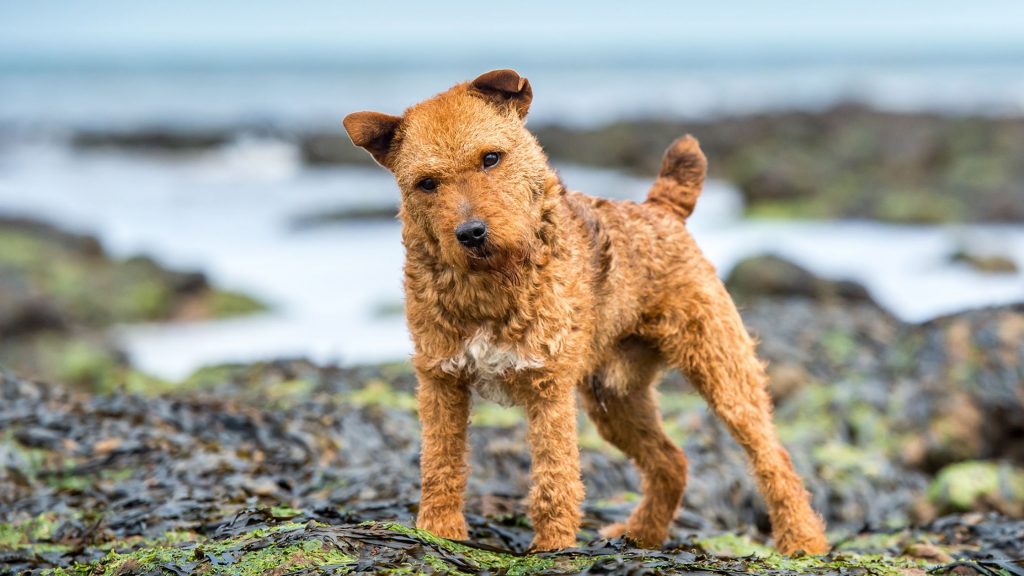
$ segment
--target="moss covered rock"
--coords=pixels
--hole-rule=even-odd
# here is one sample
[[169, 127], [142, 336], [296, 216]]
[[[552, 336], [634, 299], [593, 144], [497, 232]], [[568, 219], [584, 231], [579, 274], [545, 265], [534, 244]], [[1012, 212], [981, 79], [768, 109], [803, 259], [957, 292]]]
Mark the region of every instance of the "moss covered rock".
[[949, 465], [940, 471], [929, 487], [927, 495], [929, 500], [941, 513], [994, 510], [1013, 516], [1024, 516], [1024, 468], [1004, 463], [985, 461], [965, 461]]
[[253, 313], [265, 309], [261, 303], [246, 295], [212, 287], [201, 273], [168, 270], [146, 256], [118, 260], [108, 255], [94, 237], [66, 232], [40, 222], [21, 219], [0, 218], [0, 363], [26, 375], [98, 390], [108, 390], [120, 385], [133, 386], [146, 378], [134, 372], [105, 332], [111, 325], [137, 322], [215, 318]]

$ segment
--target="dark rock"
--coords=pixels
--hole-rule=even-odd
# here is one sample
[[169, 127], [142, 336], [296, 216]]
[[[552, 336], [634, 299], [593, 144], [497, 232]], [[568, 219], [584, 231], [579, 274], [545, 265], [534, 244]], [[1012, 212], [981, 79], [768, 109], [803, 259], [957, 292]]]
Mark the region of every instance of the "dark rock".
[[866, 218], [910, 222], [978, 221], [1017, 222], [1024, 220], [1024, 203], [1019, 200], [1024, 185], [1024, 167], [1016, 160], [1024, 155], [1024, 117], [950, 117], [937, 115], [882, 112], [855, 105], [843, 105], [818, 112], [783, 112], [721, 118], [703, 121], [653, 120], [621, 121], [595, 128], [540, 126], [533, 130], [553, 160], [622, 169], [654, 178], [663, 148], [682, 133], [695, 134], [708, 158], [711, 175], [737, 183], [752, 214], [775, 217]]
[[18, 218], [0, 218], [0, 317], [0, 362], [33, 377], [94, 389], [107, 389], [133, 372], [106, 331], [112, 324], [145, 321], [201, 319], [243, 314], [263, 310], [260, 303], [244, 295], [212, 288], [202, 273], [167, 269], [148, 257], [138, 257], [122, 260], [108, 257], [96, 237], [66, 232], [44, 223]]
[[953, 253], [950, 257], [950, 261], [964, 264], [980, 272], [995, 274], [1016, 274], [1019, 270], [1018, 265], [1011, 257], [998, 254], [988, 254], [970, 251], [965, 249], [961, 249]]
[[964, 458], [981, 459], [1001, 458], [1024, 464], [1024, 393], [1024, 304], [967, 312], [933, 320], [916, 329], [926, 348], [927, 360], [919, 362], [916, 377], [924, 392], [921, 399], [934, 398], [929, 424], [928, 444], [926, 462], [933, 469]]
[[[816, 112], [789, 111], [691, 121], [672, 119], [623, 120], [594, 128], [573, 128], [556, 125], [530, 126], [550, 156], [555, 161], [621, 169], [653, 178], [657, 174], [663, 149], [683, 132], [697, 135], [710, 161], [711, 176], [727, 179], [738, 186], [752, 215], [769, 217], [866, 218], [905, 222], [1019, 222], [1024, 220], [1024, 203], [1019, 200], [1024, 184], [1024, 166], [1016, 160], [1024, 155], [1024, 117], [952, 117], [933, 114], [884, 112], [857, 105], [842, 105]], [[219, 148], [241, 134], [266, 133], [295, 140], [305, 163], [315, 166], [345, 164], [373, 166], [370, 156], [352, 144], [341, 127], [288, 135], [266, 127], [241, 126], [218, 129], [179, 129], [149, 128], [133, 132], [87, 131], [73, 136], [72, 145], [83, 149], [108, 148], [147, 152], [189, 152]]]
[[67, 231], [47, 223], [34, 219], [0, 214], [0, 231], [5, 231], [23, 234], [55, 244], [66, 250], [74, 252], [81, 256], [98, 258], [105, 257], [105, 252], [99, 240], [93, 235]]
[[328, 210], [296, 216], [291, 219], [289, 226], [292, 231], [302, 231], [352, 222], [381, 221], [396, 221], [399, 207], [391, 204], [384, 206], [366, 206], [352, 207], [335, 210]]
[[818, 300], [840, 300], [858, 302], [871, 302], [871, 298], [867, 290], [856, 282], [844, 280], [835, 281], [819, 278], [809, 271], [789, 261], [774, 255], [765, 255], [745, 259], [737, 264], [730, 273], [726, 282], [729, 291], [737, 299], [746, 301], [758, 297], [803, 297]]
[[53, 304], [40, 295], [33, 292], [29, 284], [24, 277], [8, 267], [0, 265], [0, 340], [41, 330], [62, 331], [68, 328], [68, 320]]
[[183, 153], [205, 151], [218, 148], [226, 144], [232, 139], [233, 135], [230, 131], [206, 131], [200, 130], [188, 131], [171, 129], [153, 128], [136, 131], [85, 131], [75, 134], [71, 141], [72, 146], [81, 149], [115, 149], [136, 152]]
[[[285, 519], [339, 525], [367, 520], [410, 521], [417, 510], [419, 433], [415, 412], [415, 378], [408, 364], [342, 368], [294, 360], [206, 369], [166, 394], [81, 394], [64, 387], [31, 383], [0, 373], [0, 431], [0, 473], [0, 522], [44, 516], [68, 533], [85, 534], [84, 511], [103, 510], [102, 528], [52, 561], [63, 565], [103, 556], [93, 548], [119, 541], [146, 542], [171, 530], [223, 538]], [[862, 529], [932, 519], [944, 510], [990, 510], [1019, 515], [1024, 414], [1019, 386], [1024, 379], [1024, 306], [972, 311], [921, 325], [905, 325], [870, 303], [789, 298], [757, 299], [743, 311], [745, 322], [759, 337], [777, 395], [775, 424], [831, 529], [856, 533]], [[693, 533], [721, 528], [765, 533], [769, 521], [742, 451], [711, 412], [676, 376], [661, 385], [665, 428], [686, 450], [691, 469], [683, 509], [671, 528], [675, 541], [692, 541]], [[474, 539], [520, 552], [529, 544], [529, 531], [524, 516], [530, 479], [528, 442], [522, 412], [502, 410], [500, 416], [474, 408], [467, 509]], [[641, 481], [629, 461], [581, 428], [582, 464], [588, 497], [582, 530], [588, 539], [600, 525], [628, 515]], [[979, 515], [937, 519], [927, 529], [950, 536], [944, 542], [984, 543], [992, 550], [1019, 551], [1021, 524]], [[909, 549], [916, 541], [911, 533], [884, 546], [944, 561], [949, 550]], [[956, 460], [951, 468], [927, 455], [931, 451]], [[905, 458], [916, 439], [923, 457]], [[961, 430], [935, 424], [942, 422], [965, 423]]]
[[183, 296], [200, 293], [211, 288], [211, 287], [204, 273], [196, 271], [178, 271], [165, 268], [152, 258], [144, 255], [137, 255], [124, 260], [125, 265], [140, 268], [147, 275], [160, 278], [161, 282], [166, 284], [173, 293]]
[[939, 514], [944, 514], [969, 511], [995, 511], [1014, 517], [1024, 516], [1024, 468], [1003, 463], [979, 461], [965, 461], [947, 466], [940, 471], [929, 487], [928, 498]]
[[371, 166], [373, 162], [370, 156], [363, 150], [355, 146], [339, 127], [339, 131], [335, 133], [308, 134], [300, 139], [300, 149], [302, 157], [308, 165], [353, 164]]

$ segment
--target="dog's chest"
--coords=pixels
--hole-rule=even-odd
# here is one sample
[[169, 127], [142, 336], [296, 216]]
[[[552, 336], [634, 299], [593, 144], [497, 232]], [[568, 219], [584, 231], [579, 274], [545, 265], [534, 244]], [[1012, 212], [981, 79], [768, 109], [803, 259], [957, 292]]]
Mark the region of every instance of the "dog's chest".
[[440, 369], [452, 374], [464, 374], [470, 378], [474, 389], [484, 399], [506, 406], [512, 406], [514, 402], [508, 390], [507, 385], [510, 376], [520, 371], [543, 367], [543, 362], [538, 359], [526, 357], [518, 353], [513, 347], [497, 343], [489, 332], [481, 330], [465, 342], [463, 349], [460, 353], [441, 362]]

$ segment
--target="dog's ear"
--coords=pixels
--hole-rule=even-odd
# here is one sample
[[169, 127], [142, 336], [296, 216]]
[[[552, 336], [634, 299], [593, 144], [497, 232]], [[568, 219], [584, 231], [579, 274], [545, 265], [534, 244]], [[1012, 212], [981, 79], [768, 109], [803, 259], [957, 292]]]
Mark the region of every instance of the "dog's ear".
[[343, 121], [344, 126], [351, 140], [355, 145], [366, 149], [381, 166], [390, 169], [390, 162], [391, 148], [395, 132], [403, 118], [376, 112], [365, 111], [352, 113], [346, 116]]
[[527, 79], [519, 75], [516, 71], [509, 69], [502, 69], [488, 72], [481, 75], [470, 84], [472, 90], [486, 99], [499, 105], [509, 105], [513, 107], [521, 118], [525, 118], [529, 110], [533, 95], [531, 85]]

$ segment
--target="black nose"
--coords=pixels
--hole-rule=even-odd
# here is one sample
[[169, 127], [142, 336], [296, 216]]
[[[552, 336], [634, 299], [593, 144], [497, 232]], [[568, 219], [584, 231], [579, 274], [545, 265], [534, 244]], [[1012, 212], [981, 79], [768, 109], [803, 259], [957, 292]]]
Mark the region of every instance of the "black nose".
[[455, 231], [456, 236], [460, 243], [469, 248], [475, 248], [484, 244], [487, 236], [487, 228], [484, 222], [475, 219], [463, 223], [458, 226]]

